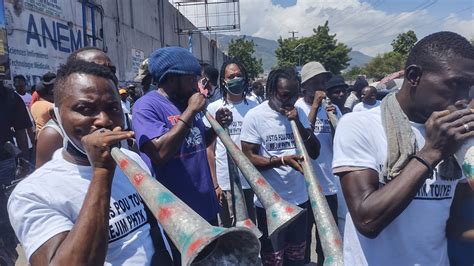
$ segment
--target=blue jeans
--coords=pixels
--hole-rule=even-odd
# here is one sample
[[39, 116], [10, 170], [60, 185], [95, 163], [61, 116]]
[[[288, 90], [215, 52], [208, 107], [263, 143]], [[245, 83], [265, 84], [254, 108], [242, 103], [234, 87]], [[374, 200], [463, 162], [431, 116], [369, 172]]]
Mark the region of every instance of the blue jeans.
[[15, 178], [15, 171], [16, 167], [15, 163], [15, 159], [12, 158], [10, 159], [0, 161], [0, 239], [4, 246], [0, 247], [2, 249], [8, 253], [3, 253], [3, 255], [8, 254], [9, 258], [16, 260], [17, 256], [15, 248], [16, 248], [17, 242], [14, 231], [11, 226], [8, 218], [7, 205], [8, 196], [2, 188], [2, 185], [7, 185], [11, 183]]
[[0, 185], [6, 185], [11, 183], [15, 178], [15, 173], [16, 165], [15, 160], [14, 158], [10, 158], [2, 161], [0, 161]]

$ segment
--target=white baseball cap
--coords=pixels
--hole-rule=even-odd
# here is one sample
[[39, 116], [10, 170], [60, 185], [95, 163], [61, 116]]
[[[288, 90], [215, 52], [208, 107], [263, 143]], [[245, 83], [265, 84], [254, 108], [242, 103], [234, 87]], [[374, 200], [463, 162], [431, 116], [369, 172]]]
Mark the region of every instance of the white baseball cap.
[[311, 61], [303, 66], [301, 70], [301, 82], [302, 84], [306, 82], [308, 80], [318, 75], [322, 74], [327, 75], [327, 77], [328, 81], [331, 76], [331, 73], [325, 69], [323, 65], [320, 63], [315, 61]]

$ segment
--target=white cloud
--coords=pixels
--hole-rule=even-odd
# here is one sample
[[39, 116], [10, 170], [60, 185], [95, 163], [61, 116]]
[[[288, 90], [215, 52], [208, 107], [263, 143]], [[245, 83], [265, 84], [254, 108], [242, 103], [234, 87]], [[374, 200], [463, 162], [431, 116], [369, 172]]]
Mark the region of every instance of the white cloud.
[[469, 39], [473, 39], [474, 37], [474, 19], [468, 20], [459, 20], [457, 16], [455, 14], [451, 14], [443, 21], [445, 21], [443, 27], [444, 30], [454, 31], [464, 36]]
[[[414, 29], [419, 39], [432, 32], [443, 30], [449, 30], [460, 33], [468, 38], [474, 35], [474, 20], [460, 20], [455, 15], [441, 20], [445, 24], [440, 26], [439, 19], [432, 16], [425, 10], [417, 10], [410, 12], [391, 14], [378, 10], [370, 5], [359, 0], [341, 0], [337, 1], [329, 0], [316, 1], [312, 0], [298, 0], [296, 5], [285, 8], [278, 5], [273, 5], [271, 0], [240, 0], [241, 34], [277, 40], [281, 35], [284, 39], [290, 37], [289, 31], [297, 31], [296, 36], [308, 36], [312, 34], [312, 29], [328, 20], [331, 32], [336, 33], [339, 40], [358, 50], [373, 56], [377, 54], [391, 50], [391, 41], [400, 33]], [[431, 21], [437, 22], [439, 26], [426, 24]]]

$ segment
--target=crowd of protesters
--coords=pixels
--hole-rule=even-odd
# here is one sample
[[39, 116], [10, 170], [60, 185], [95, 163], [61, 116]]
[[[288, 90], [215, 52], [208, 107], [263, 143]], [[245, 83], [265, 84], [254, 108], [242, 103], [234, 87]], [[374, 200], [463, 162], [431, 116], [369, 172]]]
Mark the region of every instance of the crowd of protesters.
[[[307, 62], [298, 73], [295, 68], [275, 68], [264, 80], [250, 80], [244, 65], [237, 59], [229, 59], [218, 69], [210, 65], [202, 66], [188, 50], [178, 47], [159, 48], [141, 64], [134, 84], [119, 86], [113, 62], [102, 50], [90, 46], [74, 51], [56, 73], [45, 73], [32, 94], [28, 93], [25, 76], [18, 75], [13, 78], [15, 92], [0, 83], [1, 133], [0, 183], [9, 185], [18, 173], [16, 159], [3, 148], [6, 142], [13, 140], [21, 151], [20, 156], [36, 165], [36, 170], [17, 184], [8, 201], [8, 214], [14, 232], [32, 265], [54, 264], [113, 265], [181, 265], [181, 255], [111, 156], [109, 148], [116, 145], [211, 225], [229, 227], [236, 225], [235, 208], [226, 148], [202, 113], [208, 110], [281, 198], [307, 211], [269, 240], [267, 218], [264, 207], [241, 172], [239, 176], [249, 217], [262, 233], [260, 256], [263, 265], [305, 265], [313, 261], [322, 266], [325, 258], [310, 202], [301, 161], [310, 159], [323, 193], [343, 239], [344, 265], [470, 265], [474, 263], [472, 252], [474, 237], [474, 195], [453, 156], [461, 144], [474, 136], [474, 47], [464, 38], [453, 32], [439, 32], [426, 36], [413, 47], [405, 64], [403, 84], [393, 93], [384, 96], [361, 75], [349, 86], [342, 76], [330, 72], [318, 61]], [[305, 159], [298, 152], [290, 121], [295, 122], [309, 156]], [[312, 239], [316, 240], [316, 251], [311, 250]], [[2, 233], [12, 229], [1, 227]]]

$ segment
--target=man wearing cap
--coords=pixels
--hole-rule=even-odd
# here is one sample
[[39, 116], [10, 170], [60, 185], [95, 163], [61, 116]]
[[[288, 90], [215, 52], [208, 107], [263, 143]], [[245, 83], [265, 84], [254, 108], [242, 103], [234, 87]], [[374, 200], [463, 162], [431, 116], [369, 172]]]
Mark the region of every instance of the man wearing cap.
[[[322, 102], [326, 95], [325, 84], [331, 78], [331, 73], [327, 71], [321, 63], [313, 61], [306, 64], [302, 67], [301, 74], [303, 97], [298, 100], [295, 105], [303, 110], [306, 115], [314, 132], [320, 143], [320, 155], [317, 159], [312, 160], [316, 176], [318, 176], [320, 184], [334, 218], [336, 221], [337, 207], [337, 188], [334, 175], [332, 173], [332, 149], [334, 129], [328, 117], [328, 112], [333, 112], [339, 117], [342, 115], [338, 107], [334, 105], [322, 106]], [[306, 263], [310, 262], [311, 233], [314, 222], [314, 216], [311, 208], [309, 208], [308, 223], [308, 230], [305, 261]], [[324, 261], [322, 249], [317, 231], [316, 232], [316, 238], [317, 240], [316, 251], [318, 255], [318, 262]]]
[[[158, 85], [158, 89], [150, 92], [141, 97], [134, 105], [132, 123], [141, 156], [159, 181], [211, 224], [217, 225], [217, 215], [219, 208], [211, 177], [206, 151], [206, 147], [216, 138], [212, 129], [206, 130], [202, 120], [206, 99], [201, 93], [197, 93], [197, 83], [201, 70], [198, 60], [186, 49], [178, 47], [165, 47], [157, 50], [149, 56], [148, 66], [152, 77]], [[224, 111], [217, 111], [216, 118], [222, 124], [229, 123], [230, 116]], [[173, 255], [175, 263], [180, 263], [180, 254], [173, 246]]]
[[345, 81], [343, 77], [339, 75], [333, 75], [330, 80], [326, 83], [326, 94], [333, 104], [334, 104], [340, 109], [343, 114], [350, 112], [350, 109], [346, 108], [344, 105], [347, 98], [347, 90], [349, 86], [345, 83]]

